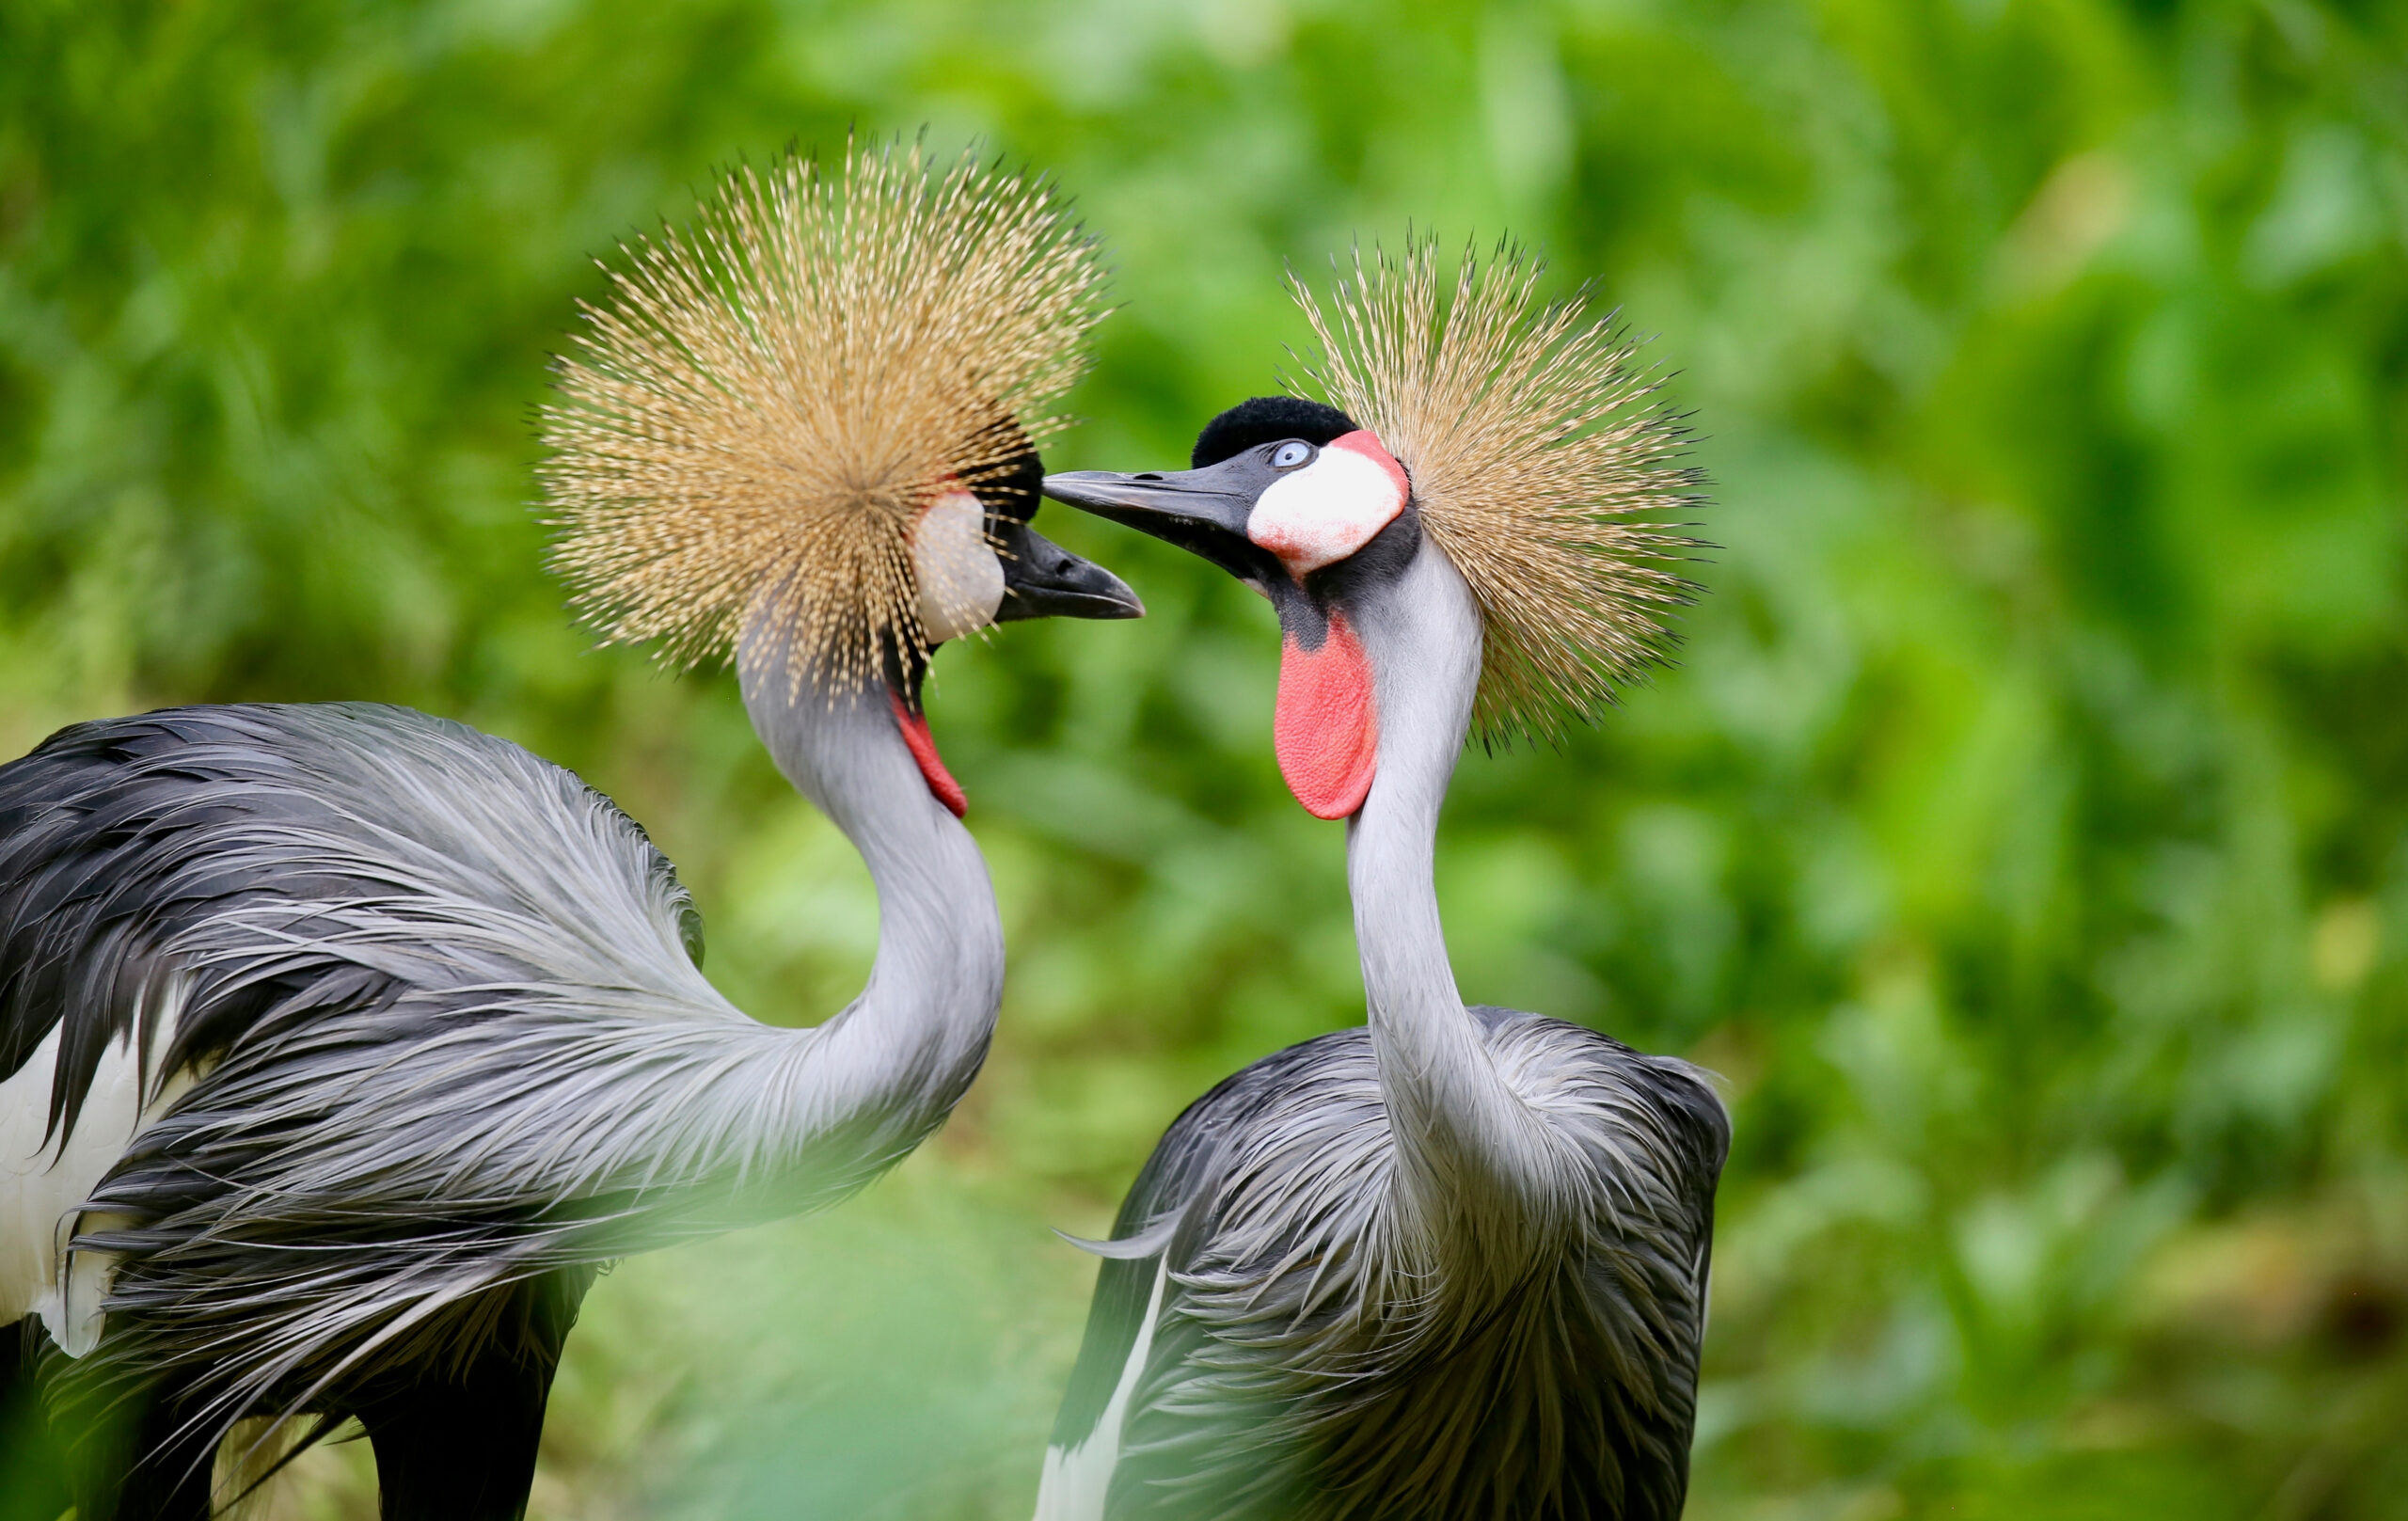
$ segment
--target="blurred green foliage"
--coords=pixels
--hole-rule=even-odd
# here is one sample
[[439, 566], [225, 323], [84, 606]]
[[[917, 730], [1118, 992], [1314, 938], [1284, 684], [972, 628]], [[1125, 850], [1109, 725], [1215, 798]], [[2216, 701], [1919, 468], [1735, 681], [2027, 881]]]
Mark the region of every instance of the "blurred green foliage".
[[[715, 166], [921, 125], [1052, 169], [1108, 244], [1121, 301], [1055, 467], [1174, 464], [1211, 411], [1272, 386], [1302, 329], [1277, 285], [1361, 239], [1522, 237], [1655, 340], [1717, 496], [1684, 664], [1561, 750], [1466, 759], [1441, 846], [1442, 893], [1465, 992], [1581, 1020], [1719, 1069], [1735, 1109], [1692, 1515], [1710, 1518], [2408, 1516], [2408, 624], [2401, 608], [2408, 341], [2408, 11], [2297, 0], [1577, 0], [1382, 6], [1340, 0], [990, 0], [165, 4], [14, 0], [0, 8], [0, 739], [13, 754], [62, 721], [176, 701], [383, 697], [461, 717], [576, 767], [656, 831], [712, 919], [713, 976], [765, 1019], [816, 1022], [859, 986], [875, 925], [859, 865], [758, 753], [724, 674], [663, 677], [629, 653], [587, 654], [539, 566], [528, 419], [596, 254], [687, 208]], [[1361, 1016], [1338, 830], [1302, 816], [1269, 759], [1273, 626], [1261, 605], [1197, 562], [1053, 508], [1045, 529], [1125, 572], [1153, 609], [1142, 625], [1022, 626], [940, 659], [935, 721], [1000, 883], [1015, 962], [993, 1066], [949, 1131], [878, 1192], [832, 1216], [631, 1263], [594, 1293], [556, 1406], [538, 1512], [555, 1515], [1013, 1515], [1024, 1508], [1092, 1268], [1039, 1227], [1092, 1230], [1180, 1104], [1246, 1059]], [[312, 1455], [289, 1514], [368, 1514], [357, 1448]]]

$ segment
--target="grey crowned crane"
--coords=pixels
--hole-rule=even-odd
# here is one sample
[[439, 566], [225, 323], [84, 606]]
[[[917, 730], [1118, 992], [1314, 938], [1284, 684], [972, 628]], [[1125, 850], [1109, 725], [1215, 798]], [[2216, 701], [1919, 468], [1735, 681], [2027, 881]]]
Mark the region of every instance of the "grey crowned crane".
[[999, 1006], [1005, 953], [991, 884], [920, 705], [928, 653], [1000, 619], [1138, 614], [1127, 587], [1028, 530], [1039, 472], [1026, 423], [1074, 378], [1101, 284], [1095, 253], [1039, 182], [891, 147], [735, 173], [701, 209], [698, 231], [641, 242], [564, 361], [545, 423], [557, 562], [609, 640], [657, 640], [674, 659], [733, 653], [748, 714], [777, 766], [861, 850], [879, 895], [879, 950], [861, 996], [815, 1029], [770, 1028], [727, 1004], [699, 972], [698, 919], [670, 863], [606, 797], [515, 745], [408, 709], [363, 705], [189, 707], [71, 727], [0, 770], [0, 1321], [36, 1344], [55, 1423], [76, 1437], [72, 1484], [82, 1521], [192, 1520], [211, 1513], [214, 1461], [235, 1421], [265, 1418], [283, 1428], [264, 1452], [356, 1416], [373, 1444], [386, 1518], [483, 1521], [523, 1514], [551, 1374], [586, 1287], [609, 1259], [842, 1199], [902, 1158], [940, 1125], [982, 1065]]
[[1537, 266], [1509, 253], [1484, 270], [1467, 258], [1443, 314], [1433, 247], [1394, 261], [1358, 259], [1327, 309], [1296, 286], [1324, 352], [1310, 372], [1337, 405], [1283, 396], [1244, 402], [1203, 429], [1188, 471], [1053, 475], [1046, 493], [1196, 552], [1269, 597], [1283, 631], [1274, 741], [1285, 781], [1311, 814], [1347, 822], [1347, 861], [1369, 1021], [1258, 1060], [1193, 1104], [1162, 1138], [1120, 1210], [1081, 1352], [1043, 1468], [1039, 1521], [1159, 1518], [1665, 1521], [1683, 1508], [1706, 1294], [1713, 1195], [1729, 1139], [1726, 1114], [1699, 1071], [1566, 1022], [1463, 1002], [1450, 966], [1434, 883], [1434, 835], [1456, 759], [1476, 717], [1490, 737], [1550, 734], [1564, 715], [1592, 719], [1623, 678], [1662, 648], [1664, 610], [1686, 598], [1661, 517], [1692, 503], [1693, 478], [1671, 462], [1679, 437], [1612, 332], [1566, 305], [1532, 309]]

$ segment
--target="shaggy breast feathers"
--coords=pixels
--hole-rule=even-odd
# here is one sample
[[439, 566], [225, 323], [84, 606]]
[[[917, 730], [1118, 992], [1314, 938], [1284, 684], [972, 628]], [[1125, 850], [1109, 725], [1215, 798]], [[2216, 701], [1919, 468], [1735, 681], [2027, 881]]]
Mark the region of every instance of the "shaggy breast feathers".
[[[1175, 1217], [1166, 1244], [1171, 1287], [1122, 1429], [1108, 1515], [1129, 1517], [1673, 1517], [1681, 1506], [1703, 1301], [1713, 1188], [1729, 1138], [1722, 1106], [1685, 1063], [1644, 1056], [1586, 1028], [1509, 1010], [1474, 1009], [1502, 1070], [1548, 1078], [1516, 1083], [1586, 1175], [1588, 1208], [1494, 1295], [1450, 1292], [1465, 1276], [1431, 1271], [1445, 1243], [1417, 1242], [1401, 1230], [1390, 1199], [1393, 1149], [1367, 1031], [1341, 1031], [1272, 1055], [1224, 1083], [1173, 1125], [1122, 1213], [1123, 1236]], [[1054, 1440], [1073, 1449], [1103, 1408], [1157, 1260], [1106, 1262], [1100, 1301], [1119, 1289], [1129, 1336], [1091, 1337]]]

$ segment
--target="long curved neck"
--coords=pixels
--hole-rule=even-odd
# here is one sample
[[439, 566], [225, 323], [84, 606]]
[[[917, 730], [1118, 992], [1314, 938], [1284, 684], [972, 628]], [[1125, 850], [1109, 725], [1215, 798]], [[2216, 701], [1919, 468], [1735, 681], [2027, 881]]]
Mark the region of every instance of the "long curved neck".
[[1375, 780], [1348, 833], [1348, 866], [1373, 1052], [1398, 1151], [1397, 1203], [1429, 1246], [1462, 1245], [1465, 1259], [1502, 1269], [1524, 1254], [1548, 1196], [1545, 1128], [1498, 1069], [1479, 1026], [1463, 1003], [1447, 952], [1434, 885], [1434, 837], [1444, 800], [1465, 734], [1480, 675], [1481, 627], [1476, 603], [1458, 571], [1426, 539], [1402, 576], [1354, 610], [1374, 675], [1379, 730]]
[[748, 635], [738, 649], [738, 670], [746, 705], [756, 732], [785, 777], [833, 821], [862, 854], [878, 891], [879, 942], [868, 983], [852, 1005], [821, 1026], [793, 1074], [791, 1123], [814, 1137], [841, 1130], [856, 1135], [870, 1167], [893, 1161], [940, 1123], [983, 1063], [1000, 1006], [1005, 962], [1001, 924], [989, 873], [970, 832], [932, 797], [902, 737], [884, 685], [874, 678], [861, 689], [832, 693], [807, 681], [795, 688], [781, 646]]

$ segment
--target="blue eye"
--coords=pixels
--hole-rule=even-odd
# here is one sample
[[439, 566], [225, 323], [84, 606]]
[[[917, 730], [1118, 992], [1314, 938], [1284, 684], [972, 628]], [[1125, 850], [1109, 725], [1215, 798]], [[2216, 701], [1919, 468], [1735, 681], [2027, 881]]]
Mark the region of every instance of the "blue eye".
[[1313, 457], [1315, 451], [1306, 443], [1291, 440], [1279, 446], [1273, 455], [1270, 463], [1275, 468], [1287, 469], [1301, 466]]

